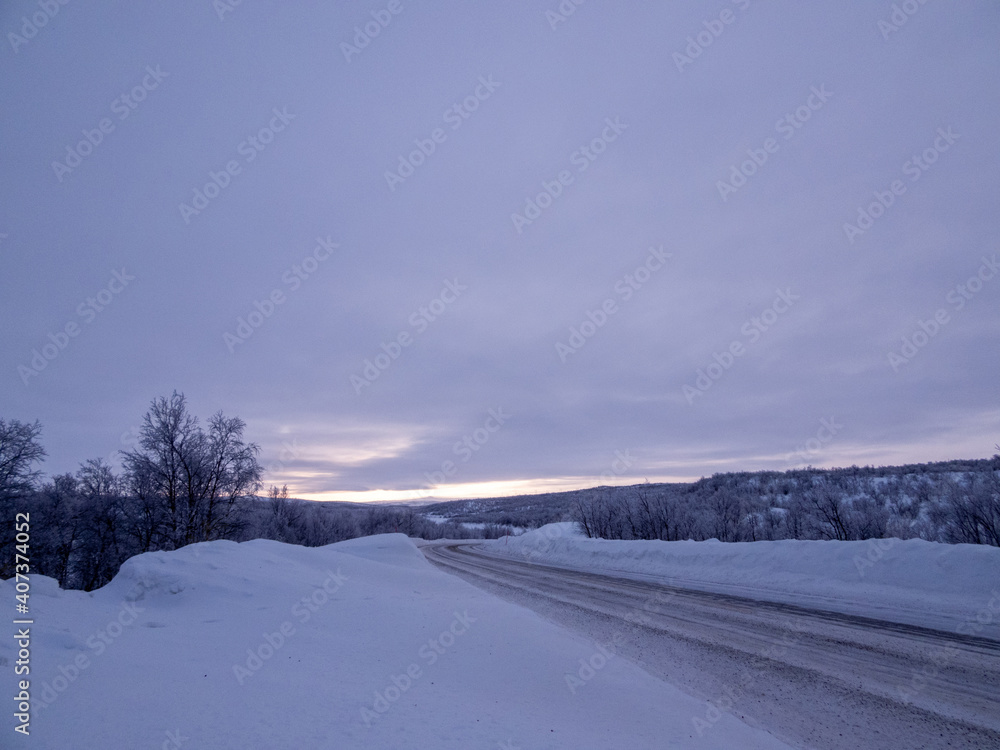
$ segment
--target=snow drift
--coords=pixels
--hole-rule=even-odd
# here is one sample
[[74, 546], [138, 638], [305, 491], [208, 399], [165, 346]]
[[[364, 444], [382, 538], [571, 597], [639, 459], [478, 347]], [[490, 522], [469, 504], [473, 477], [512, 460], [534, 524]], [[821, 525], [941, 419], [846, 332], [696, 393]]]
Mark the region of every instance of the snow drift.
[[551, 524], [523, 535], [484, 543], [489, 552], [528, 561], [661, 582], [665, 584], [763, 599], [1000, 639], [1000, 548], [963, 544], [954, 545], [916, 540], [883, 539], [854, 542], [793, 540], [729, 543], [715, 541], [618, 541], [584, 538], [573, 522]]
[[[692, 717], [704, 715], [705, 705], [638, 668], [603, 645], [591, 643], [429, 565], [409, 538], [395, 534], [353, 540], [320, 548], [305, 548], [267, 541], [206, 543], [133, 557], [110, 584], [92, 593], [59, 590], [50, 579], [32, 579], [31, 735], [25, 738], [7, 729], [3, 747], [43, 750], [123, 748], [462, 748], [782, 748], [787, 746], [725, 714], [703, 738], [695, 732]], [[3, 694], [14, 695], [12, 637], [0, 640]], [[0, 580], [0, 597], [13, 602], [13, 582]]]

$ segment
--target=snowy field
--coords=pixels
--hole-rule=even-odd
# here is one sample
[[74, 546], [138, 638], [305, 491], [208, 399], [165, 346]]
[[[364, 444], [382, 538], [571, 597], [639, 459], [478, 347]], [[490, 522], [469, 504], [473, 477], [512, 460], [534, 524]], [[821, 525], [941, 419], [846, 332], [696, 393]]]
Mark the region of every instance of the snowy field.
[[672, 585], [750, 597], [934, 628], [949, 632], [1000, 639], [1000, 548], [978, 545], [953, 545], [914, 540], [885, 539], [854, 542], [785, 540], [772, 542], [724, 543], [713, 540], [700, 542], [620, 541], [584, 538], [573, 523], [558, 523], [519, 536], [483, 543], [485, 551], [521, 560], [661, 582]]
[[[63, 750], [166, 748], [439, 748], [528, 750], [538, 748], [782, 748], [787, 746], [723, 713], [703, 737], [695, 734], [692, 719], [705, 716], [705, 705], [626, 661], [514, 604], [507, 603], [431, 566], [409, 538], [396, 534], [353, 540], [318, 549], [266, 541], [206, 543], [132, 558], [110, 584], [96, 592], [60, 591], [50, 579], [33, 577], [31, 603], [31, 735], [15, 734], [9, 712], [3, 747]], [[14, 638], [0, 640], [4, 695], [13, 696]], [[0, 597], [13, 601], [13, 585], [0, 581]]]

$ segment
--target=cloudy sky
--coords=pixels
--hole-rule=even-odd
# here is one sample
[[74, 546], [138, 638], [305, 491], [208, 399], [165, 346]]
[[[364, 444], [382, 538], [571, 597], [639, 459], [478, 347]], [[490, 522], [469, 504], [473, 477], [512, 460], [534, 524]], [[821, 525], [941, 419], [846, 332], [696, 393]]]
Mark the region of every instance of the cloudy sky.
[[15, 2], [0, 8], [0, 296], [0, 417], [42, 421], [47, 473], [73, 471], [81, 461], [129, 447], [150, 400], [181, 390], [202, 420], [218, 410], [242, 417], [273, 482], [303, 497], [357, 499], [481, 496], [615, 483], [693, 478], [721, 471], [909, 462], [992, 455], [1000, 438], [1000, 127], [1000, 7], [993, 0], [811, 3], [749, 0], [702, 2], [304, 2]]

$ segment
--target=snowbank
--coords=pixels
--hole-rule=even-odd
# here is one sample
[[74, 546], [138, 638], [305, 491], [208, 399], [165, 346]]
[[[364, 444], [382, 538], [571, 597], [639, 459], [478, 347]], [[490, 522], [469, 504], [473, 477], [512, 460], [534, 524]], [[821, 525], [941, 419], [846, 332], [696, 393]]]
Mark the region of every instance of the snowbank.
[[573, 523], [552, 524], [517, 537], [487, 542], [483, 547], [492, 553], [535, 562], [664, 582], [673, 585], [789, 603], [1000, 639], [1000, 548], [977, 545], [952, 545], [913, 540], [884, 539], [861, 542], [795, 541], [724, 543], [714, 540], [700, 542], [620, 541], [584, 538]]
[[[13, 732], [9, 709], [3, 747], [48, 750], [114, 748], [426, 748], [785, 748], [780, 742], [725, 715], [699, 738], [691, 719], [705, 715], [705, 706], [606, 650], [430, 566], [408, 538], [396, 533], [310, 549], [266, 541], [206, 543], [167, 553], [146, 554], [130, 560], [111, 584], [93, 593], [60, 591], [51, 580], [34, 577], [31, 600], [31, 734], [27, 738]], [[0, 691], [15, 696], [13, 637], [0, 638]], [[0, 581], [0, 600], [14, 602], [12, 583]]]

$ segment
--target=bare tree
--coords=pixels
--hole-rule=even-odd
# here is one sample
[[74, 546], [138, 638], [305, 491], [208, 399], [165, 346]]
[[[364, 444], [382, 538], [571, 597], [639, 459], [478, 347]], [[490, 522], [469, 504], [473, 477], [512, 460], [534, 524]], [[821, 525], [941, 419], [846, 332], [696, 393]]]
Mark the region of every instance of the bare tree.
[[289, 543], [301, 543], [303, 514], [303, 509], [300, 501], [289, 501], [287, 484], [280, 489], [276, 486], [271, 487], [268, 494], [271, 513], [267, 523], [267, 527], [263, 531], [267, 538]]
[[593, 527], [592, 519], [590, 509], [590, 503], [586, 502], [581, 496], [577, 496], [573, 502], [572, 513], [572, 519], [576, 522], [587, 538], [593, 538], [597, 536], [596, 531]]
[[39, 422], [29, 424], [14, 420], [6, 421], [0, 418], [0, 504], [4, 504], [16, 498], [31, 493], [40, 475], [39, 471], [32, 469], [32, 465], [43, 460], [47, 454], [40, 443], [41, 426]]
[[744, 520], [745, 510], [745, 503], [735, 488], [723, 486], [717, 489], [714, 495], [710, 498], [709, 507], [713, 512], [711, 516], [713, 524], [713, 536], [723, 542], [734, 542], [740, 540], [740, 523]]
[[970, 477], [966, 482], [954, 481], [950, 483], [946, 503], [941, 514], [944, 527], [945, 540], [950, 542], [992, 545], [1000, 547], [1000, 472], [992, 471], [987, 474]]
[[840, 492], [824, 483], [816, 487], [806, 495], [808, 504], [818, 525], [819, 532], [823, 538], [845, 541], [851, 538], [848, 528], [849, 521], [843, 497]]
[[102, 459], [90, 459], [81, 465], [76, 477], [81, 506], [79, 517], [79, 541], [75, 552], [72, 572], [76, 587], [89, 591], [108, 583], [133, 551], [126, 530], [125, 500], [121, 481]]
[[888, 498], [876, 484], [869, 479], [860, 481], [861, 495], [853, 499], [851, 506], [850, 519], [850, 526], [852, 537], [858, 540], [885, 538], [890, 520], [888, 505]]
[[40, 442], [41, 426], [37, 420], [34, 424], [23, 423], [17, 420], [0, 420], [0, 521], [5, 531], [0, 534], [0, 578], [5, 579], [14, 576], [15, 557], [13, 551], [15, 540], [14, 535], [7, 532], [14, 528], [16, 513], [26, 511], [17, 502], [31, 496], [41, 472], [33, 469], [33, 465], [43, 460], [46, 454]]
[[158, 548], [173, 549], [195, 542], [222, 538], [234, 534], [241, 526], [239, 500], [253, 495], [260, 489], [262, 470], [257, 461], [258, 445], [243, 442], [244, 422], [238, 418], [225, 418], [220, 411], [211, 417], [207, 434], [202, 430], [196, 417], [187, 413], [185, 397], [175, 391], [171, 397], [154, 400], [140, 427], [139, 444], [135, 450], [122, 452], [128, 489], [137, 499], [141, 535]]
[[30, 502], [33, 532], [32, 537], [32, 567], [39, 573], [56, 579], [61, 587], [67, 588], [70, 582], [71, 558], [76, 544], [79, 531], [79, 502], [76, 478], [69, 473], [55, 476], [38, 491]]
[[[260, 451], [256, 444], [243, 442], [245, 423], [237, 417], [225, 418], [220, 410], [209, 419], [207, 471], [202, 478], [204, 483], [202, 491], [197, 500], [199, 511], [195, 516], [197, 541], [226, 538], [238, 531], [242, 523], [239, 513], [239, 500], [256, 495], [261, 486], [262, 469], [257, 460]], [[282, 494], [287, 500], [287, 486]]]

